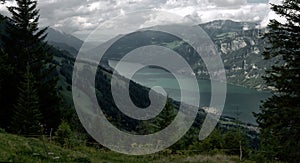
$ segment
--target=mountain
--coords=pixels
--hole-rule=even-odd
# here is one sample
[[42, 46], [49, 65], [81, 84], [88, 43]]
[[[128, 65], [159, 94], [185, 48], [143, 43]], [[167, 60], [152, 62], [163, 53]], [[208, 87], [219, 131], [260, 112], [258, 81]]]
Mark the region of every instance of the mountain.
[[83, 43], [83, 41], [79, 39], [72, 35], [56, 30], [52, 28], [48, 28], [47, 32], [48, 34], [46, 38], [49, 44], [61, 50], [65, 50], [67, 51], [74, 56], [76, 56]]
[[[235, 22], [228, 20], [224, 21], [215, 21], [199, 25], [211, 38], [215, 45], [217, 51], [220, 55], [223, 61], [226, 73], [228, 85], [227, 95], [223, 115], [227, 114], [229, 116], [234, 117], [237, 108], [241, 109], [243, 113], [241, 113], [242, 121], [251, 123], [255, 123], [255, 119], [252, 114], [252, 112], [258, 112], [259, 110], [260, 101], [265, 99], [268, 95], [268, 91], [263, 91], [259, 92], [255, 90], [268, 90], [264, 84], [262, 77], [265, 73], [266, 69], [271, 66], [274, 61], [264, 60], [262, 55], [261, 55], [264, 49], [265, 41], [261, 36], [265, 31], [267, 29], [259, 29], [256, 23], [248, 22]], [[102, 67], [111, 71], [114, 71], [112, 62], [116, 63], [120, 60], [127, 54], [137, 48], [148, 45], [154, 45], [166, 47], [178, 53], [186, 60], [193, 70], [196, 76], [200, 79], [209, 79], [210, 77], [201, 58], [191, 46], [183, 40], [170, 34], [149, 29], [143, 29], [131, 33], [116, 37], [85, 53], [96, 56], [105, 46], [103, 45], [113, 42], [115, 43], [107, 49], [100, 63]], [[152, 78], [145, 75], [141, 75], [144, 79], [145, 83], [149, 83], [151, 81], [155, 81], [154, 77]], [[172, 83], [168, 80], [169, 87], [165, 86], [172, 92], [176, 92], [176, 88], [171, 87]], [[236, 85], [248, 88], [243, 91], [237, 87], [233, 88], [232, 85]], [[140, 59], [150, 59], [152, 58], [143, 57], [144, 53], [140, 53]], [[250, 94], [251, 91], [254, 91], [253, 95], [248, 96], [252, 98], [246, 98], [245, 94]], [[154, 76], [160, 79], [163, 74]], [[180, 71], [181, 74], [186, 72]], [[162, 78], [166, 78], [165, 74]], [[161, 79], [165, 82], [167, 80]]]
[[[83, 41], [79, 39], [72, 35], [64, 33], [64, 32], [56, 30], [52, 28], [48, 28], [48, 30], [46, 31], [48, 34], [46, 38], [47, 43], [61, 50], [66, 51], [71, 54], [75, 57], [77, 54], [83, 43]], [[5, 30], [6, 24], [10, 21], [8, 17], [5, 17], [0, 14], [0, 31], [4, 33], [1, 34], [5, 34]], [[0, 42], [1, 44], [1, 39]]]
[[258, 89], [258, 90], [267, 89], [265, 85], [263, 84], [262, 75], [264, 75], [267, 68], [271, 66], [275, 59], [273, 60], [264, 60], [262, 54], [264, 49], [265, 41], [262, 36], [266, 29], [259, 29], [257, 23], [247, 22], [234, 22], [229, 20], [223, 21], [219, 21], [221, 20], [199, 25], [209, 34], [216, 46], [218, 51], [222, 58], [224, 63], [227, 77], [227, 81], [232, 84], [247, 87]]
[[[259, 90], [268, 89], [263, 84], [262, 76], [267, 68], [270, 67], [273, 61], [264, 60], [261, 54], [264, 49], [264, 40], [261, 35], [266, 29], [259, 29], [257, 23], [247, 22], [236, 22], [229, 20], [220, 20], [198, 25], [210, 36], [210, 37], [214, 43], [218, 52], [222, 58], [225, 68], [228, 83], [245, 87], [252, 88]], [[108, 66], [108, 60], [120, 60], [129, 52], [139, 47], [147, 45], [154, 45], [163, 46], [173, 50], [181, 55], [190, 64], [198, 78], [208, 79], [209, 75], [202, 60], [194, 49], [186, 42], [170, 34], [157, 31], [148, 28], [131, 33], [130, 33], [121, 37], [119, 36], [108, 41], [107, 43], [117, 40], [106, 52], [103, 57], [102, 64]], [[91, 50], [87, 53], [96, 55], [103, 46], [103, 44]]]

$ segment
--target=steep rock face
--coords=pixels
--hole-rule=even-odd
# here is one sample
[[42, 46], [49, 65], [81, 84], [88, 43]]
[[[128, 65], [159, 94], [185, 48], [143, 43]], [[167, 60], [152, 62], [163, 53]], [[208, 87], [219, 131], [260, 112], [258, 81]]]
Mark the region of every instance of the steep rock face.
[[228, 82], [232, 84], [258, 89], [259, 90], [266, 89], [261, 78], [262, 75], [265, 74], [265, 69], [271, 65], [273, 61], [268, 61], [264, 60], [261, 54], [263, 51], [265, 42], [261, 36], [266, 31], [263, 29], [259, 29], [256, 23], [243, 23], [235, 22], [227, 20], [228, 21], [216, 21], [200, 25], [208, 34], [216, 45], [217, 49], [221, 56], [223, 60], [225, 67]]
[[244, 39], [243, 37], [240, 37], [236, 38], [232, 38], [234, 39], [230, 42], [222, 42], [222, 40], [219, 42], [221, 43], [220, 48], [222, 53], [226, 54], [231, 53], [247, 46], [247, 44]]

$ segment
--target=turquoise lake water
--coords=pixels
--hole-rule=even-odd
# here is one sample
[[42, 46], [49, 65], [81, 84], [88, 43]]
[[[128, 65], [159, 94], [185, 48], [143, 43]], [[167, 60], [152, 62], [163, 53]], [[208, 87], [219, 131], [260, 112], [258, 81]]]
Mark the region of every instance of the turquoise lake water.
[[[225, 116], [236, 117], [237, 113], [239, 114], [238, 118], [242, 121], [248, 123], [256, 124], [255, 118], [253, 116], [252, 112], [259, 112], [259, 107], [262, 101], [272, 95], [268, 92], [264, 92], [238, 86], [227, 84], [227, 91], [225, 104], [224, 109], [222, 115]], [[180, 101], [180, 90], [178, 82], [172, 74], [162, 69], [146, 67], [140, 70], [134, 75], [132, 80], [142, 85], [150, 88], [154, 86], [162, 86], [170, 98]], [[200, 106], [209, 106], [210, 102], [211, 90], [211, 85], [209, 80], [204, 80], [200, 79], [198, 81], [200, 96]], [[196, 88], [188, 87], [188, 91], [195, 91]], [[182, 77], [188, 85], [190, 79]], [[188, 98], [196, 98], [192, 96]], [[114, 62], [109, 64], [114, 65]]]

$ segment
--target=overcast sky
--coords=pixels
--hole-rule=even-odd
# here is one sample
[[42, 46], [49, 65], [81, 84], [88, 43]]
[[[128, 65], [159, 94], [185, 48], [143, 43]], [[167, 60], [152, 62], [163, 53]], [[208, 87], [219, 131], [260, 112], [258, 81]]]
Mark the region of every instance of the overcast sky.
[[[74, 35], [82, 39], [84, 39], [87, 35], [89, 33], [99, 26], [100, 24], [117, 16], [124, 15], [137, 11], [145, 10], [164, 11], [177, 14], [183, 17], [187, 17], [194, 20], [195, 22], [200, 23], [206, 22], [219, 19], [229, 19], [237, 21], [260, 21], [263, 25], [267, 25], [267, 20], [274, 17], [274, 13], [270, 13], [268, 0], [38, 0], [38, 6], [40, 9], [40, 26], [49, 26]], [[4, 5], [0, 5], [0, 10], [2, 14], [9, 15]], [[273, 3], [277, 3], [281, 0], [270, 0]], [[14, 5], [14, 2], [7, 2], [6, 5]], [[159, 19], [162, 21], [169, 18], [164, 19], [162, 14]], [[147, 23], [147, 19], [146, 22], [139, 22], [142, 24]], [[132, 21], [134, 18], [125, 20]]]

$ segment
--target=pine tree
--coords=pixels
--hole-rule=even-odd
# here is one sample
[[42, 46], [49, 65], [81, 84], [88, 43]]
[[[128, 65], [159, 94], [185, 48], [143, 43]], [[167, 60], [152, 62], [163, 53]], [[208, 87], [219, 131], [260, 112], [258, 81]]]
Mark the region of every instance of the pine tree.
[[[12, 76], [13, 68], [7, 61], [8, 55], [4, 52], [2, 48], [0, 48], [0, 104], [6, 103], [5, 102], [5, 96], [6, 96], [5, 92], [8, 81], [9, 82], [7, 77], [10, 76]], [[6, 110], [0, 108], [0, 119], [4, 119], [10, 114], [7, 114]]]
[[26, 69], [27, 63], [30, 65], [32, 74], [36, 80], [36, 88], [39, 98], [40, 110], [42, 114], [42, 123], [45, 124], [47, 129], [55, 128], [59, 125], [60, 121], [59, 103], [60, 99], [58, 95], [56, 87], [57, 83], [57, 74], [55, 65], [52, 63], [53, 59], [53, 55], [49, 52], [49, 48], [45, 39], [47, 35], [46, 32], [47, 28], [39, 29], [38, 27], [39, 15], [39, 11], [37, 8], [37, 0], [16, 0], [18, 6], [14, 7], [8, 7], [8, 9], [13, 16], [8, 21], [5, 34], [2, 35], [3, 47], [4, 51], [9, 55], [7, 61], [11, 64], [14, 69], [13, 75], [8, 78], [9, 82], [5, 87], [6, 87], [5, 103], [1, 104], [3, 111], [4, 109], [8, 116], [4, 119], [0, 120], [1, 127], [7, 127], [10, 120], [12, 105], [17, 102], [18, 92], [16, 86], [22, 78], [22, 75]]
[[[8, 89], [8, 87], [7, 86], [10, 80], [10, 78], [8, 77], [12, 76], [13, 72], [13, 68], [9, 62], [8, 61], [8, 54], [4, 51], [2, 47], [0, 47], [0, 93], [0, 105], [1, 103], [0, 112], [0, 127], [5, 128], [5, 126], [7, 126], [5, 122], [9, 122], [10, 121], [6, 121], [10, 114], [10, 110], [8, 110], [4, 109], [3, 104], [7, 103], [7, 98], [6, 93]], [[2, 23], [4, 22], [5, 18], [4, 16], [0, 14], [0, 34], [3, 34], [4, 32], [3, 28], [1, 28]], [[1, 42], [0, 40], [0, 44], [1, 46]]]
[[[1, 89], [3, 86], [3, 80], [5, 76], [3, 73], [5, 69], [5, 60], [7, 60], [7, 57], [5, 53], [4, 53], [2, 48], [0, 46], [0, 91], [1, 93]], [[4, 19], [2, 15], [0, 13], [0, 24], [2, 23], [3, 19]], [[2, 94], [0, 94], [0, 101], [1, 103], [2, 95]], [[0, 35], [2, 32], [0, 28], [0, 30]]]
[[269, 31], [265, 36], [268, 42], [264, 55], [266, 59], [277, 58], [279, 61], [272, 66], [272, 68], [267, 71], [267, 75], [263, 77], [269, 87], [273, 88], [273, 96], [264, 101], [261, 107], [261, 112], [255, 115], [261, 131], [260, 135], [263, 153], [270, 159], [276, 158], [283, 161], [294, 162], [300, 162], [300, 102], [300, 51], [300, 0], [284, 0], [282, 4], [278, 5], [272, 5], [272, 8], [277, 14], [286, 19], [286, 23], [281, 23], [275, 20], [271, 20], [270, 24], [268, 25]]
[[69, 125], [66, 121], [62, 121], [60, 125], [58, 127], [57, 131], [55, 132], [56, 140], [61, 146], [66, 146], [71, 145], [70, 142], [73, 135], [73, 133]]
[[139, 134], [149, 134], [157, 132], [165, 128], [172, 123], [172, 122], [176, 116], [176, 109], [173, 105], [172, 99], [168, 98], [167, 99], [167, 100], [163, 110], [162, 111], [158, 116], [152, 119], [147, 121], [143, 121], [137, 126]]
[[41, 114], [39, 108], [39, 100], [38, 96], [37, 91], [35, 88], [35, 84], [36, 84], [35, 80], [31, 72], [30, 73], [30, 69], [29, 64], [26, 68], [26, 72], [24, 75], [24, 79], [20, 84], [18, 88], [19, 90], [19, 94], [18, 98], [17, 103], [18, 104], [14, 105], [13, 116], [11, 123], [12, 131], [13, 131], [18, 134], [30, 135], [31, 134], [40, 134], [41, 132]]
[[171, 124], [171, 123], [174, 119], [176, 115], [176, 110], [174, 106], [173, 105], [172, 99], [168, 98], [166, 102], [166, 104], [163, 111], [161, 113], [157, 118], [157, 121], [156, 119], [155, 124], [160, 130], [166, 127], [167, 127], [167, 125]]

